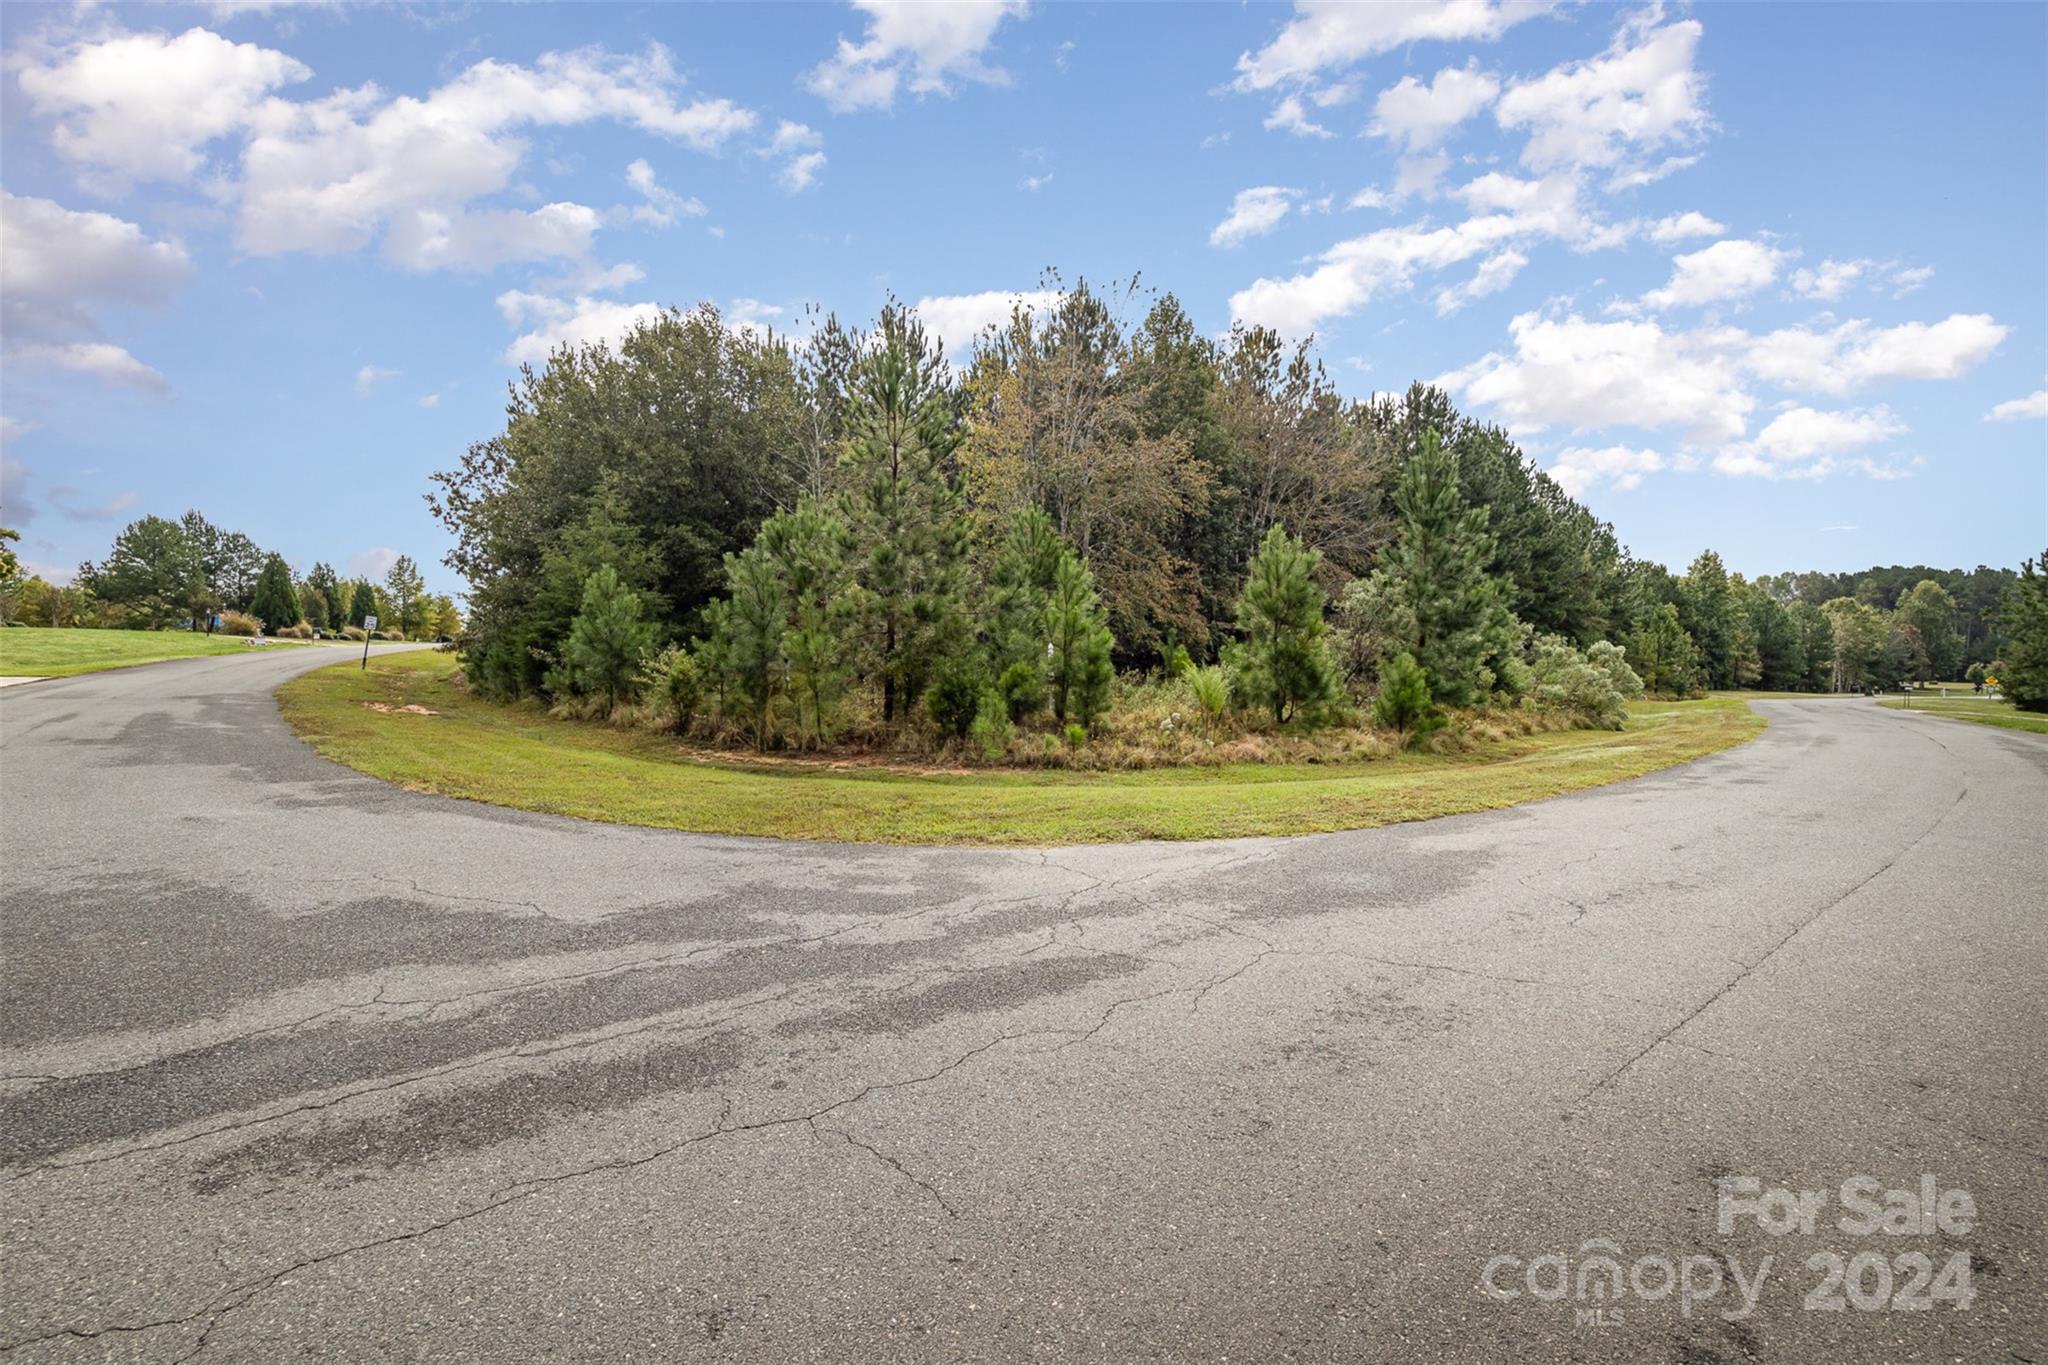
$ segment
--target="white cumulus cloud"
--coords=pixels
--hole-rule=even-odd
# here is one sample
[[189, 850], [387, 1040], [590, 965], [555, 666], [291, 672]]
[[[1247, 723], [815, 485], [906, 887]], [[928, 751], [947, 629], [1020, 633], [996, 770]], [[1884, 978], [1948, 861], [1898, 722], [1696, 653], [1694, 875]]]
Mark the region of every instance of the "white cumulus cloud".
[[0, 191], [0, 339], [7, 361], [93, 376], [111, 385], [161, 393], [169, 388], [163, 374], [102, 337], [100, 311], [109, 306], [162, 307], [190, 277], [193, 269], [184, 248], [175, 242], [152, 239], [135, 224], [109, 214], [67, 209], [55, 201]]
[[72, 343], [33, 343], [9, 347], [5, 354], [9, 363], [48, 367], [92, 377], [112, 386], [131, 388], [153, 394], [168, 393], [169, 383], [160, 372], [138, 360], [123, 347], [107, 342], [76, 342]]
[[1953, 379], [1992, 354], [2012, 330], [1986, 314], [1956, 314], [1935, 323], [1910, 322], [1882, 329], [1865, 320], [1852, 320], [1827, 329], [1791, 327], [1752, 337], [1737, 332], [1733, 343], [1742, 354], [1743, 365], [1760, 377], [1784, 388], [1836, 394], [1879, 381], [1891, 379]]
[[1375, 3], [1351, 3], [1347, 0], [1296, 0], [1293, 17], [1265, 47], [1239, 56], [1235, 84], [1240, 90], [1261, 90], [1314, 78], [1327, 69], [1339, 67], [1418, 41], [1494, 41], [1515, 24], [1549, 11], [1549, 0], [1379, 0]]
[[809, 72], [805, 84], [836, 112], [890, 108], [902, 87], [916, 94], [950, 94], [955, 80], [997, 85], [1008, 84], [1010, 77], [1004, 69], [983, 60], [1003, 20], [1027, 13], [1027, 0], [852, 0], [868, 21], [864, 38], [858, 43], [841, 37], [833, 54]]
[[1678, 430], [1700, 443], [1720, 443], [1741, 438], [1756, 403], [1743, 387], [1741, 371], [1733, 359], [1649, 321], [1592, 322], [1575, 315], [1556, 319], [1526, 312], [1510, 321], [1513, 354], [1492, 354], [1437, 381], [1473, 404], [1498, 411], [1516, 431], [1535, 431], [1554, 426], [1582, 430], [1617, 426]]
[[1274, 230], [1290, 211], [1299, 191], [1274, 185], [1244, 189], [1235, 195], [1229, 213], [1210, 233], [1211, 245], [1229, 247]]
[[186, 180], [206, 165], [205, 144], [247, 126], [271, 90], [308, 79], [311, 69], [283, 53], [248, 43], [236, 43], [199, 27], [174, 37], [156, 33], [125, 34], [68, 48], [46, 64], [32, 63], [19, 69], [18, 82], [36, 114], [55, 120], [51, 143], [63, 156], [121, 180]]
[[2025, 397], [1997, 403], [1986, 415], [1985, 420], [2002, 422], [2041, 419], [2048, 419], [2048, 387], [2036, 391]]
[[761, 156], [781, 161], [777, 176], [779, 183], [792, 193], [803, 191], [813, 185], [827, 162], [822, 135], [804, 123], [784, 119], [780, 121], [772, 139], [757, 152]]
[[1435, 299], [1439, 316], [1445, 316], [1457, 311], [1472, 300], [1501, 292], [1507, 288], [1528, 261], [1528, 257], [1520, 252], [1509, 250], [1485, 258], [1471, 279], [1462, 284], [1441, 289]]
[[640, 324], [656, 319], [663, 309], [654, 302], [624, 303], [584, 295], [567, 299], [520, 291], [508, 291], [497, 298], [498, 307], [509, 325], [527, 328], [508, 347], [504, 356], [509, 363], [541, 365], [558, 346], [576, 347], [599, 342], [613, 344]]
[[1704, 82], [1693, 66], [1702, 27], [1696, 19], [1657, 25], [1647, 17], [1625, 22], [1606, 53], [1588, 60], [1566, 63], [1539, 77], [1511, 82], [1496, 104], [1496, 117], [1502, 128], [1529, 132], [1521, 158], [1524, 165], [1539, 172], [1562, 167], [1632, 167], [1641, 156], [1691, 139], [1704, 131], [1709, 119], [1703, 103]]
[[1059, 292], [1051, 290], [1023, 291], [1003, 291], [995, 290], [969, 294], [921, 297], [912, 307], [928, 331], [941, 342], [949, 359], [957, 364], [965, 359], [975, 340], [986, 328], [1006, 322], [1018, 306], [1033, 312], [1045, 311], [1058, 301]]
[[1616, 445], [1599, 448], [1571, 447], [1559, 452], [1547, 470], [1551, 478], [1570, 495], [1577, 497], [1602, 484], [1621, 490], [1629, 490], [1640, 486], [1646, 474], [1662, 471], [1668, 467], [1668, 461], [1658, 451]]
[[1721, 236], [1726, 230], [1723, 224], [1697, 211], [1687, 212], [1662, 218], [1651, 224], [1647, 230], [1649, 239], [1659, 244], [1670, 244], [1696, 237], [1709, 236]]
[[1476, 63], [1464, 67], [1441, 69], [1427, 85], [1410, 76], [1380, 94], [1375, 103], [1375, 119], [1369, 131], [1405, 146], [1411, 153], [1435, 146], [1453, 129], [1491, 104], [1501, 89], [1497, 77], [1477, 69]]
[[1773, 281], [1786, 254], [1761, 242], [1744, 239], [1726, 239], [1696, 252], [1673, 257], [1673, 273], [1667, 285], [1644, 294], [1641, 301], [1647, 307], [1660, 310], [1718, 302], [1750, 295]]

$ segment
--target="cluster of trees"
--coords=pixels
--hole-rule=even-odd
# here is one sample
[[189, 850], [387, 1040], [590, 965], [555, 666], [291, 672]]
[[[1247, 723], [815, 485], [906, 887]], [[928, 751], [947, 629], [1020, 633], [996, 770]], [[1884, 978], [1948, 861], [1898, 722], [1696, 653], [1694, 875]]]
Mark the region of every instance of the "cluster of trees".
[[507, 430], [473, 447], [429, 499], [457, 541], [449, 562], [474, 585], [464, 646], [471, 682], [494, 696], [594, 697], [607, 708], [645, 681], [742, 727], [759, 743], [819, 744], [850, 724], [897, 732], [915, 714], [951, 734], [995, 734], [1034, 715], [1085, 728], [1108, 702], [1117, 666], [1217, 670], [1206, 682], [1245, 714], [1292, 726], [1320, 724], [1375, 688], [1381, 665], [1407, 654], [1435, 707], [1623, 688], [1593, 708], [1610, 724], [1634, 674], [1591, 665], [1583, 651], [1629, 624], [1631, 565], [1610, 531], [1530, 464], [1501, 431], [1464, 420], [1431, 388], [1369, 403], [1344, 401], [1308, 351], [1252, 328], [1217, 343], [1201, 336], [1170, 296], [1127, 331], [1114, 303], [1080, 285], [1043, 316], [1021, 309], [956, 371], [910, 313], [890, 307], [870, 333], [848, 332], [828, 318], [802, 351], [726, 328], [713, 309], [666, 313], [610, 348], [564, 349], [515, 388]]
[[381, 583], [342, 580], [330, 566], [320, 562], [301, 578], [280, 554], [264, 551], [245, 533], [220, 529], [194, 509], [175, 521], [148, 515], [129, 524], [115, 538], [105, 559], [82, 563], [72, 583], [63, 586], [17, 571], [0, 580], [0, 620], [51, 626], [90, 626], [161, 629], [180, 625], [206, 631], [216, 616], [239, 612], [273, 633], [303, 626], [334, 632], [361, 626], [366, 615], [377, 614], [380, 626], [412, 636], [455, 637], [462, 622], [452, 598], [428, 593], [415, 560], [400, 555]]
[[[1664, 694], [1746, 685], [1823, 689], [1875, 682], [1892, 660], [1939, 675], [1997, 637], [1937, 581], [1894, 592], [1882, 608], [1809, 574], [1745, 581], [1706, 552], [1682, 576], [1635, 558], [1496, 428], [1465, 419], [1431, 387], [1364, 402], [1342, 398], [1309, 350], [1254, 327], [1203, 338], [1171, 295], [1151, 300], [1134, 326], [1122, 315], [1140, 296], [1077, 285], [983, 335], [964, 365], [949, 365], [912, 315], [893, 306], [865, 333], [826, 318], [802, 348], [726, 326], [713, 308], [666, 312], [611, 346], [565, 348], [514, 386], [506, 428], [436, 478], [429, 502], [456, 542], [447, 562], [473, 585], [462, 643], [470, 681], [489, 695], [615, 704], [653, 686], [683, 715], [712, 713], [764, 743], [817, 744], [844, 733], [897, 734], [915, 717], [947, 733], [995, 738], [1034, 715], [1085, 728], [1108, 702], [1114, 670], [1163, 666], [1275, 725], [1314, 725], [1374, 697], [1385, 719], [1411, 731], [1440, 709], [1531, 697], [1609, 724], [1641, 684]], [[1884, 614], [1875, 655], [1856, 608]]]

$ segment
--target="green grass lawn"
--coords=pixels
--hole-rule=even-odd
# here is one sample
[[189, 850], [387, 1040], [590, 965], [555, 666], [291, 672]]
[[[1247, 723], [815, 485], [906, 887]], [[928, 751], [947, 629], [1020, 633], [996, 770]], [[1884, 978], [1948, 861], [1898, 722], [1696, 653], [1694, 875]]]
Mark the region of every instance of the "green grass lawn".
[[[1358, 828], [1496, 808], [1640, 775], [1724, 749], [1758, 734], [1765, 722], [1733, 699], [1639, 704], [1623, 732], [1573, 731], [1506, 740], [1467, 756], [1414, 755], [1343, 765], [1193, 767], [1125, 773], [1024, 772], [932, 773], [701, 761], [684, 756], [668, 736], [551, 719], [533, 704], [505, 705], [478, 700], [451, 682], [456, 662], [444, 653], [373, 657], [369, 670], [323, 668], [286, 683], [277, 694], [284, 717], [325, 757], [414, 790], [596, 820], [706, 832], [881, 843], [1033, 845], [1304, 833]], [[422, 706], [438, 714], [371, 710], [370, 703]]]
[[[0, 630], [0, 676], [68, 676], [173, 659], [250, 652], [251, 647], [244, 638], [176, 631], [136, 631], [126, 630], [22, 627]], [[281, 647], [299, 642], [279, 641], [268, 647]]]
[[1919, 691], [1912, 694], [1909, 704], [1896, 697], [1880, 699], [1879, 705], [1891, 709], [1903, 709], [1992, 726], [2048, 734], [2048, 713], [2021, 712], [2010, 701], [1977, 695], [1962, 687], [1952, 687], [1949, 697], [1943, 698], [1930, 691]]

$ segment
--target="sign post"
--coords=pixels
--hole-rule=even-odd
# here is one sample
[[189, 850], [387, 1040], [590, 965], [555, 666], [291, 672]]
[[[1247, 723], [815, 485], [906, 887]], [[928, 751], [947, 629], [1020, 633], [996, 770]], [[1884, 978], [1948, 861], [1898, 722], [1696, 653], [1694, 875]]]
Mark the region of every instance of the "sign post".
[[361, 669], [366, 672], [370, 641], [377, 627], [378, 619], [375, 614], [367, 614], [364, 618], [365, 646]]

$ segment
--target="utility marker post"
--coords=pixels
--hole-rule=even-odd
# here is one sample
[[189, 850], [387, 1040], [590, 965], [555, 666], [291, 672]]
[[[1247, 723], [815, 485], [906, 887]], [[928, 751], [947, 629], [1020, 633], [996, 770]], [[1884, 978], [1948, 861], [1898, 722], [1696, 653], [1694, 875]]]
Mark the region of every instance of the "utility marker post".
[[366, 614], [364, 619], [365, 641], [365, 647], [361, 667], [361, 671], [366, 671], [371, 639], [377, 627], [378, 619], [375, 614]]

